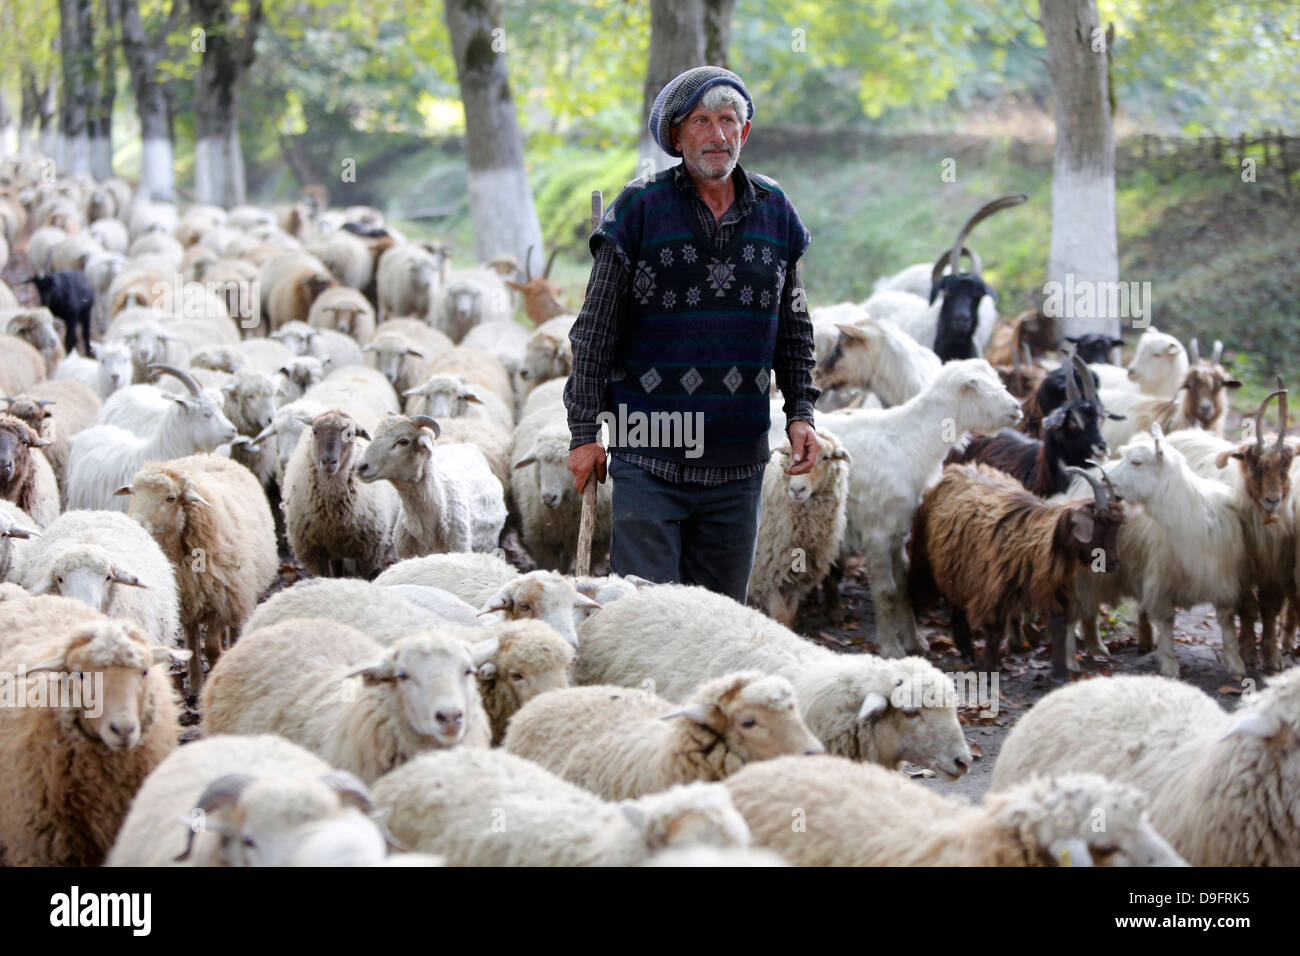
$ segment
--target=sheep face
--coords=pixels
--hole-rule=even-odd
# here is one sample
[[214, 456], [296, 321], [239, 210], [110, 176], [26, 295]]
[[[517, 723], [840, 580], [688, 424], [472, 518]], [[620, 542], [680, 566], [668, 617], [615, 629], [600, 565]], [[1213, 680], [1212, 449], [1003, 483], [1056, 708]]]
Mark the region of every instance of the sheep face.
[[394, 333], [383, 333], [376, 336], [363, 348], [363, 352], [368, 353], [373, 359], [372, 367], [385, 376], [395, 387], [405, 374], [407, 363], [410, 358], [424, 358], [424, 352], [413, 347], [404, 339]]
[[186, 528], [186, 504], [204, 506], [209, 505], [200, 495], [174, 476], [154, 467], [137, 473], [131, 485], [118, 490], [133, 495], [127, 513], [160, 542], [181, 536]]
[[675, 786], [668, 791], [619, 804], [624, 817], [640, 834], [648, 850], [655, 851], [674, 846], [700, 845], [726, 847], [748, 847], [751, 835], [743, 817], [735, 808], [725, 787], [715, 783], [692, 783]]
[[533, 387], [552, 378], [565, 377], [570, 374], [572, 362], [571, 344], [568, 339], [558, 340], [547, 335], [535, 336], [527, 342], [524, 358], [519, 370], [519, 376]]
[[134, 574], [118, 567], [106, 550], [92, 545], [82, 545], [70, 548], [58, 556], [50, 565], [49, 579], [39, 593], [53, 593], [77, 600], [102, 613], [109, 613], [113, 601], [115, 585], [134, 587], [145, 587]]
[[960, 431], [969, 430], [992, 434], [1004, 427], [1013, 427], [1024, 418], [1019, 403], [1006, 389], [991, 366], [983, 360], [974, 359], [947, 363], [931, 389], [943, 388], [954, 402], [955, 426]]
[[[9, 398], [8, 414], [24, 423], [34, 432], [40, 434], [45, 420], [53, 416], [45, 407], [50, 401], [40, 401], [27, 397]], [[0, 450], [4, 445], [4, 439], [0, 439]]]
[[220, 855], [228, 866], [285, 866], [323, 823], [354, 817], [370, 809], [370, 796], [364, 785], [349, 773], [335, 771], [318, 778], [255, 778], [241, 774], [231, 774], [213, 781], [200, 797], [195, 810], [203, 813], [209, 828], [218, 831], [221, 841]]
[[0, 415], [0, 493], [7, 493], [6, 497], [25, 481], [30, 469], [30, 448], [47, 446], [51, 443], [43, 438], [24, 422], [10, 415]]
[[324, 371], [321, 360], [314, 356], [303, 356], [299, 355], [278, 369], [278, 374], [282, 377], [277, 388], [277, 394], [284, 403], [295, 401], [303, 395], [307, 389], [324, 379]]
[[379, 662], [354, 672], [368, 687], [386, 686], [393, 697], [403, 723], [425, 746], [452, 747], [462, 742], [468, 730], [471, 707], [477, 697], [476, 667], [497, 651], [497, 640], [489, 640], [473, 645], [431, 634], [404, 637], [383, 655]]
[[554, 454], [548, 454], [546, 449], [535, 450], [513, 464], [515, 470], [535, 465], [533, 479], [536, 483], [538, 495], [544, 506], [550, 509], [558, 508], [567, 495], [576, 498], [577, 492], [573, 490], [571, 474], [568, 468], [567, 458], [558, 457]]
[[256, 433], [269, 426], [273, 419], [276, 408], [275, 400], [276, 387], [272, 379], [247, 373], [237, 373], [235, 379], [221, 388], [229, 418], [246, 423]]
[[436, 439], [432, 431], [404, 417], [389, 414], [381, 421], [374, 439], [357, 466], [357, 474], [361, 481], [369, 483], [379, 480], [409, 483], [422, 481], [428, 463], [432, 457]]
[[52, 313], [43, 307], [38, 309], [31, 309], [11, 318], [7, 329], [9, 333], [24, 339], [39, 351], [45, 352], [58, 348], [59, 338], [56, 332]]
[[[369, 438], [350, 416], [340, 411], [327, 411], [313, 418], [311, 424], [315, 463], [319, 473], [328, 478], [349, 473], [358, 453], [358, 438]], [[373, 480], [362, 475], [362, 480]]]
[[[819, 455], [812, 471], [804, 474], [788, 476], [787, 495], [790, 500], [797, 502], [807, 501], [820, 491], [833, 485], [836, 477], [839, 473], [847, 474], [851, 464], [851, 458], [847, 450], [824, 432], [818, 432]], [[783, 469], [792, 466], [788, 443], [774, 451]]]
[[574, 647], [578, 646], [575, 624], [575, 612], [599, 610], [600, 604], [591, 598], [579, 593], [570, 580], [554, 572], [539, 570], [512, 579], [485, 603], [480, 614], [501, 611], [511, 620], [536, 619], [546, 623]]
[[478, 668], [478, 678], [482, 684], [504, 688], [517, 710], [530, 700], [545, 692], [570, 687], [570, 670], [576, 655], [572, 645], [555, 639], [555, 635], [522, 629], [507, 631], [501, 636], [496, 654]]
[[[951, 680], [921, 658], [904, 658], [892, 662], [892, 689], [888, 698], [878, 691], [867, 691], [857, 715], [860, 751], [868, 754], [874, 746], [879, 754], [878, 762], [885, 766], [895, 766], [906, 761], [934, 769], [951, 781], [969, 771], [972, 756], [956, 716], [956, 703]], [[805, 717], [810, 712], [805, 701]]]
[[99, 390], [105, 397], [130, 383], [133, 372], [132, 352], [126, 344], [121, 342], [91, 342], [91, 351], [99, 362], [98, 377]]
[[780, 677], [748, 673], [708, 683], [693, 698], [682, 711], [682, 715], [724, 736], [728, 754], [725, 772], [733, 773], [746, 763], [788, 755], [822, 754], [826, 749], [807, 727], [799, 713], [793, 688], [789, 681]]
[[445, 418], [464, 417], [470, 404], [482, 404], [482, 400], [471, 385], [460, 375], [438, 374], [432, 376], [418, 387], [404, 393], [408, 396], [416, 395], [424, 397], [424, 404], [420, 413], [438, 419]]
[[299, 356], [307, 356], [310, 350], [309, 344], [311, 338], [316, 332], [305, 323], [296, 321], [287, 323], [271, 334], [271, 338], [280, 342], [293, 354]]
[[1162, 836], [1154, 830], [1145, 812], [1145, 798], [1138, 790], [1112, 783], [1093, 774], [1074, 774], [1052, 779], [1037, 779], [988, 797], [987, 804], [1012, 844], [1018, 844], [1031, 864], [1054, 866], [1184, 866], [1188, 865]]
[[82, 698], [89, 706], [74, 717], [86, 733], [100, 740], [111, 750], [128, 750], [138, 745], [145, 729], [145, 721], [150, 709], [149, 671], [153, 665], [166, 661], [188, 659], [189, 653], [150, 645], [146, 636], [135, 626], [118, 621], [89, 623], [74, 632], [61, 655], [28, 669], [28, 674], [44, 670], [76, 674], [75, 680], [86, 681], [91, 674], [102, 674], [102, 690], [98, 698]]

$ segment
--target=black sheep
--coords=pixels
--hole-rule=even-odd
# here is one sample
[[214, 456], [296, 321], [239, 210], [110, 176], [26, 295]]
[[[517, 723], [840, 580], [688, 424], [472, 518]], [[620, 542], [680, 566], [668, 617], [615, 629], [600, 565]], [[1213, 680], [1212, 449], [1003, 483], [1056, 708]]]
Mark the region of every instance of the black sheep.
[[65, 350], [70, 355], [76, 350], [78, 326], [82, 331], [83, 345], [82, 354], [89, 356], [91, 311], [94, 303], [94, 290], [85, 274], [76, 269], [36, 275], [32, 280], [38, 291], [41, 304], [65, 323]]

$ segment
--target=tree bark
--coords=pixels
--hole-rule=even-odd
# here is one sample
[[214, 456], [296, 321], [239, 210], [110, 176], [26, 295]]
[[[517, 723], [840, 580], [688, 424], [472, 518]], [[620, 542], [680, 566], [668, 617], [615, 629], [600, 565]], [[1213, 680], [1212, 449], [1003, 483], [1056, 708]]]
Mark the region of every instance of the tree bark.
[[92, 119], [90, 127], [90, 155], [91, 171], [96, 180], [101, 182], [112, 177], [112, 117], [116, 94], [116, 60], [115, 53], [117, 42], [113, 5], [106, 2], [103, 6], [104, 19], [100, 33], [99, 65], [97, 72], [97, 93], [92, 102]]
[[127, 63], [141, 128], [142, 154], [139, 192], [150, 199], [174, 199], [173, 141], [169, 125], [166, 82], [158, 70], [158, 64], [166, 54], [166, 40], [179, 20], [184, 6], [184, 0], [174, 0], [168, 19], [156, 36], [151, 37], [140, 16], [138, 0], [108, 0], [112, 19], [120, 24], [124, 57]]
[[195, 192], [197, 201], [228, 208], [245, 202], [244, 167], [238, 129], [239, 87], [254, 59], [254, 45], [263, 15], [262, 0], [250, 0], [248, 15], [242, 22], [232, 8], [232, 0], [189, 0], [197, 24], [205, 30], [204, 47], [196, 77], [197, 131], [195, 153]]
[[61, 171], [74, 174], [90, 172], [90, 136], [89, 121], [90, 89], [94, 81], [93, 58], [93, 32], [90, 0], [59, 0], [60, 22], [59, 42], [63, 84], [60, 111], [59, 146], [55, 161]]
[[702, 0], [705, 63], [728, 68], [728, 54], [730, 45], [732, 13], [737, 0]]
[[[1056, 323], [1057, 335], [1100, 333], [1119, 336], [1121, 319], [1109, 290], [1114, 289], [1119, 277], [1115, 209], [1115, 147], [1108, 87], [1108, 46], [1100, 29], [1095, 0], [1040, 0], [1040, 16], [1046, 42], [1048, 67], [1053, 91], [1056, 131], [1052, 191], [1052, 227], [1047, 280], [1063, 293]], [[1091, 289], [1092, 306], [1083, 298]]]
[[11, 154], [16, 152], [14, 141], [14, 125], [13, 116], [10, 110], [7, 98], [2, 88], [0, 90], [0, 154]]
[[529, 255], [532, 274], [540, 275], [543, 264], [542, 234], [523, 159], [523, 145], [509, 83], [499, 0], [444, 0], [444, 14], [451, 40], [466, 119], [469, 203], [478, 261], [485, 262], [498, 254], [513, 254], [522, 264]]
[[57, 101], [57, 90], [53, 75], [51, 74], [44, 77], [37, 88], [38, 98], [38, 109], [41, 123], [39, 140], [40, 152], [44, 157], [53, 158], [57, 156], [59, 140]]
[[29, 64], [23, 64], [20, 68], [20, 92], [21, 96], [17, 151], [20, 156], [31, 156], [38, 152], [38, 127], [40, 120], [40, 95], [35, 76]]
[[638, 175], [652, 174], [681, 161], [661, 150], [651, 137], [647, 126], [650, 112], [656, 97], [665, 85], [685, 70], [705, 64], [705, 30], [701, 0], [650, 0], [651, 16], [651, 35], [649, 59], [644, 87], [641, 131], [638, 143], [639, 166]]

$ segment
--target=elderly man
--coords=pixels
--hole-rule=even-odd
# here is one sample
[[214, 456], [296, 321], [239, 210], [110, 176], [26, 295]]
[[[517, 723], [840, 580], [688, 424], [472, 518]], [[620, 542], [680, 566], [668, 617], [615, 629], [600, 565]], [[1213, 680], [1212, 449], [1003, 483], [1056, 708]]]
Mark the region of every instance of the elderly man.
[[602, 423], [608, 425], [614, 482], [611, 562], [615, 573], [638, 575], [653, 581], [697, 584], [744, 602], [755, 552], [763, 474], [769, 455], [771, 369], [783, 395], [795, 475], [813, 469], [819, 447], [813, 428], [813, 336], [796, 265], [811, 240], [790, 201], [772, 180], [745, 171], [737, 162], [754, 113], [751, 97], [738, 75], [717, 67], [699, 67], [682, 73], [658, 94], [648, 124], [661, 149], [684, 161], [650, 178], [632, 181], [612, 203], [590, 241], [594, 261], [584, 305], [572, 329], [573, 371], [564, 393], [572, 439], [570, 465], [578, 490], [593, 476], [605, 479], [606, 457], [598, 438]]

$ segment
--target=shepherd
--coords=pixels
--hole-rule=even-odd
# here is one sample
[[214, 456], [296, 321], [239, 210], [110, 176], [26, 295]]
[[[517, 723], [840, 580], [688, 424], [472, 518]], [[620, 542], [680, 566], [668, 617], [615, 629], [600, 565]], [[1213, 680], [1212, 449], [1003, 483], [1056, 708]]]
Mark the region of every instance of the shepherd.
[[[607, 422], [612, 486], [612, 570], [662, 583], [696, 584], [745, 602], [759, 525], [762, 477], [769, 458], [770, 390], [773, 378], [783, 395], [793, 475], [812, 470], [819, 448], [813, 427], [815, 342], [798, 268], [811, 238], [791, 202], [773, 180], [744, 170], [737, 161], [752, 124], [753, 102], [740, 76], [721, 68], [703, 65], [680, 74], [658, 94], [648, 124], [658, 146], [683, 162], [629, 183], [612, 203], [589, 239], [594, 261], [583, 306], [571, 332], [573, 368], [564, 393], [571, 436], [570, 467], [580, 493], [591, 479], [605, 481], [607, 462], [599, 425]], [[623, 427], [639, 421], [674, 423], [676, 428]]]

